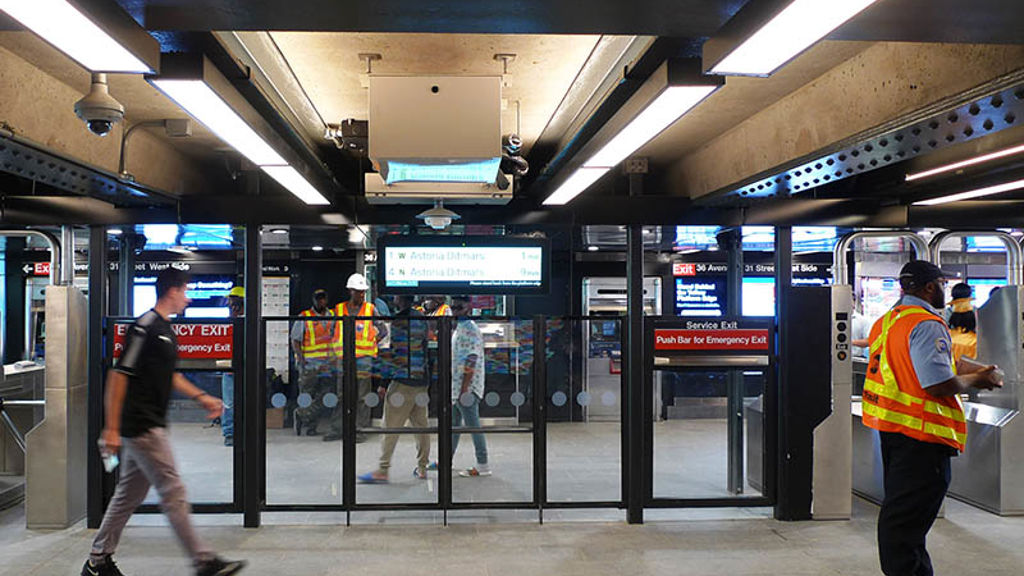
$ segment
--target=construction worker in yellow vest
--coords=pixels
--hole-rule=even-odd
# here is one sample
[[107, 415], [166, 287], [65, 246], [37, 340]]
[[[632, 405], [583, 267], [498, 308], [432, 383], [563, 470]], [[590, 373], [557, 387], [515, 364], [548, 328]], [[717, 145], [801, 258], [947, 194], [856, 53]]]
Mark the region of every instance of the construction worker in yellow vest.
[[299, 314], [305, 319], [294, 322], [290, 335], [291, 344], [299, 371], [299, 392], [295, 414], [295, 432], [300, 435], [305, 426], [307, 436], [317, 435], [317, 427], [319, 419], [331, 410], [322, 403], [327, 393], [336, 393], [339, 377], [336, 334], [341, 331], [338, 321], [321, 319], [325, 317], [333, 317], [334, 313], [328, 306], [328, 295], [326, 290], [318, 289], [313, 292], [313, 306]]
[[911, 261], [900, 272], [901, 300], [875, 323], [869, 336], [869, 361], [863, 393], [863, 424], [879, 431], [885, 493], [878, 521], [878, 545], [881, 569], [888, 576], [931, 576], [933, 572], [931, 560], [925, 546], [926, 536], [941, 506], [950, 482], [950, 457], [964, 450], [967, 432], [964, 414], [959, 395], [977, 389], [986, 390], [1002, 386], [1002, 375], [995, 366], [984, 366], [964, 358], [954, 362], [950, 332], [940, 314], [944, 307], [946, 273], [926, 261]]
[[[372, 391], [372, 378], [382, 367], [378, 366], [379, 342], [387, 337], [388, 331], [386, 324], [379, 320], [355, 320], [355, 359], [357, 383], [357, 395], [356, 424], [357, 428], [364, 429], [370, 427], [370, 417], [371, 405], [377, 397]], [[338, 317], [352, 316], [366, 318], [377, 315], [375, 306], [366, 298], [369, 285], [363, 274], [355, 273], [350, 275], [346, 283], [350, 297], [348, 301], [337, 304], [332, 312]], [[340, 440], [342, 436], [341, 411], [336, 409], [331, 426], [331, 432], [324, 437], [324, 441]], [[343, 361], [343, 323], [339, 323], [335, 341], [339, 351], [338, 355]], [[366, 441], [365, 434], [357, 434], [356, 443]]]

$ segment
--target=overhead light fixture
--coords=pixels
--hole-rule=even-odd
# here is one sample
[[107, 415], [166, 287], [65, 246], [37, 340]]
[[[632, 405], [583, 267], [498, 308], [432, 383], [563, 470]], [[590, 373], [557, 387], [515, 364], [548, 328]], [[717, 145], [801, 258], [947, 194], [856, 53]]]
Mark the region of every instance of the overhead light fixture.
[[724, 75], [769, 76], [795, 57], [878, 0], [792, 0], [755, 2], [742, 9], [722, 30], [719, 35], [708, 40], [704, 46], [704, 59], [712, 73]]
[[720, 84], [701, 86], [674, 86], [666, 88], [656, 99], [591, 158], [584, 163], [586, 168], [603, 167], [611, 168], [617, 165], [667, 128], [718, 88]]
[[123, 230], [119, 228], [112, 228], [107, 231], [108, 235], [119, 235], [123, 233]]
[[609, 168], [580, 168], [573, 173], [569, 178], [558, 187], [554, 193], [544, 200], [543, 204], [548, 205], [564, 205], [573, 199], [589, 187], [609, 171]]
[[588, 246], [588, 251], [594, 252], [599, 251], [599, 247], [597, 246], [595, 246], [591, 245], [593, 246]]
[[148, 81], [216, 135], [265, 172], [291, 193], [308, 205], [327, 205], [331, 203], [284, 157], [283, 152], [291, 152], [290, 148], [267, 123], [244, 99], [223, 75], [219, 73], [208, 59], [200, 55], [185, 53], [163, 54], [161, 75], [147, 75]]
[[288, 234], [288, 230], [283, 228], [276, 228], [271, 230], [272, 235], [273, 234], [277, 234], [279, 235]]
[[308, 205], [328, 205], [331, 203], [294, 168], [286, 165], [287, 166], [261, 166], [261, 169], [294, 195]]
[[576, 157], [584, 159], [570, 175], [543, 203], [547, 205], [562, 205], [570, 201], [590, 186], [608, 171], [641, 148], [695, 107], [724, 84], [724, 78], [702, 75], [700, 59], [670, 59], [663, 63], [578, 153]]
[[425, 211], [417, 215], [417, 218], [424, 220], [425, 224], [436, 230], [442, 230], [446, 228], [451, 224], [453, 220], [457, 220], [462, 217], [454, 212], [444, 208], [442, 200], [436, 200], [434, 208]]
[[958, 201], [998, 194], [1015, 190], [1024, 189], [1024, 179], [987, 187], [921, 201], [915, 202], [914, 205], [929, 206], [938, 205]]
[[151, 73], [156, 71], [160, 56], [159, 43], [114, 2], [69, 2], [65, 0], [0, 0], [0, 9], [87, 69], [93, 72], [124, 73]]
[[922, 179], [941, 174], [980, 164], [1001, 158], [1024, 153], [1024, 145], [1020, 145], [995, 152], [978, 156], [962, 161], [945, 165], [929, 170], [907, 175], [905, 180], [908, 182]]
[[284, 165], [288, 163], [268, 144], [229, 106], [206, 84], [200, 80], [165, 80], [155, 79], [151, 83], [212, 132], [256, 165]]
[[312, 246], [311, 249], [312, 251], [317, 252], [323, 251], [323, 247], [318, 245], [314, 246]]

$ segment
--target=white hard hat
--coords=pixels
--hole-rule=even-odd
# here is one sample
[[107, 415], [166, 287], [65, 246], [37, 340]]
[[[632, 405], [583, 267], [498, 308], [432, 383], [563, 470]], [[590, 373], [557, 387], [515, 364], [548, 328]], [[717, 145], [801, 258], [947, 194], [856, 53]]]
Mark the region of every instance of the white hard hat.
[[364, 291], [370, 289], [366, 278], [361, 274], [355, 273], [350, 275], [347, 281], [346, 288], [351, 289]]

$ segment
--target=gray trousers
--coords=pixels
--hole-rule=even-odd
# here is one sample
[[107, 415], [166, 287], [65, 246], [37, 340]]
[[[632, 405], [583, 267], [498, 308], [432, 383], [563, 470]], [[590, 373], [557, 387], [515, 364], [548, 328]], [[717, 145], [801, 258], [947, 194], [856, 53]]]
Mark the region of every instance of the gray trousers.
[[195, 564], [213, 557], [212, 551], [201, 543], [195, 532], [190, 519], [191, 508], [186, 498], [185, 488], [177, 472], [166, 428], [154, 428], [135, 438], [124, 438], [122, 454], [123, 461], [117, 486], [92, 545], [91, 558], [98, 561], [104, 556], [115, 552], [125, 525], [135, 510], [144, 500], [151, 485], [155, 487], [160, 499], [161, 509], [168, 519], [180, 543]]

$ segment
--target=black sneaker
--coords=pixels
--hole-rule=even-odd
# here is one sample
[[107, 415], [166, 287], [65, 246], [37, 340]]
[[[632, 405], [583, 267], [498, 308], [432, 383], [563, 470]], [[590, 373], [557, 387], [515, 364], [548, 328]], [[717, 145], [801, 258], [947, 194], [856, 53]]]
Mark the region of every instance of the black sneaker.
[[196, 568], [196, 576], [230, 576], [239, 573], [248, 564], [244, 561], [227, 561], [219, 557], [215, 557], [203, 563]]
[[110, 555], [107, 555], [102, 562], [95, 564], [90, 560], [86, 560], [81, 572], [81, 576], [125, 576], [118, 568]]

